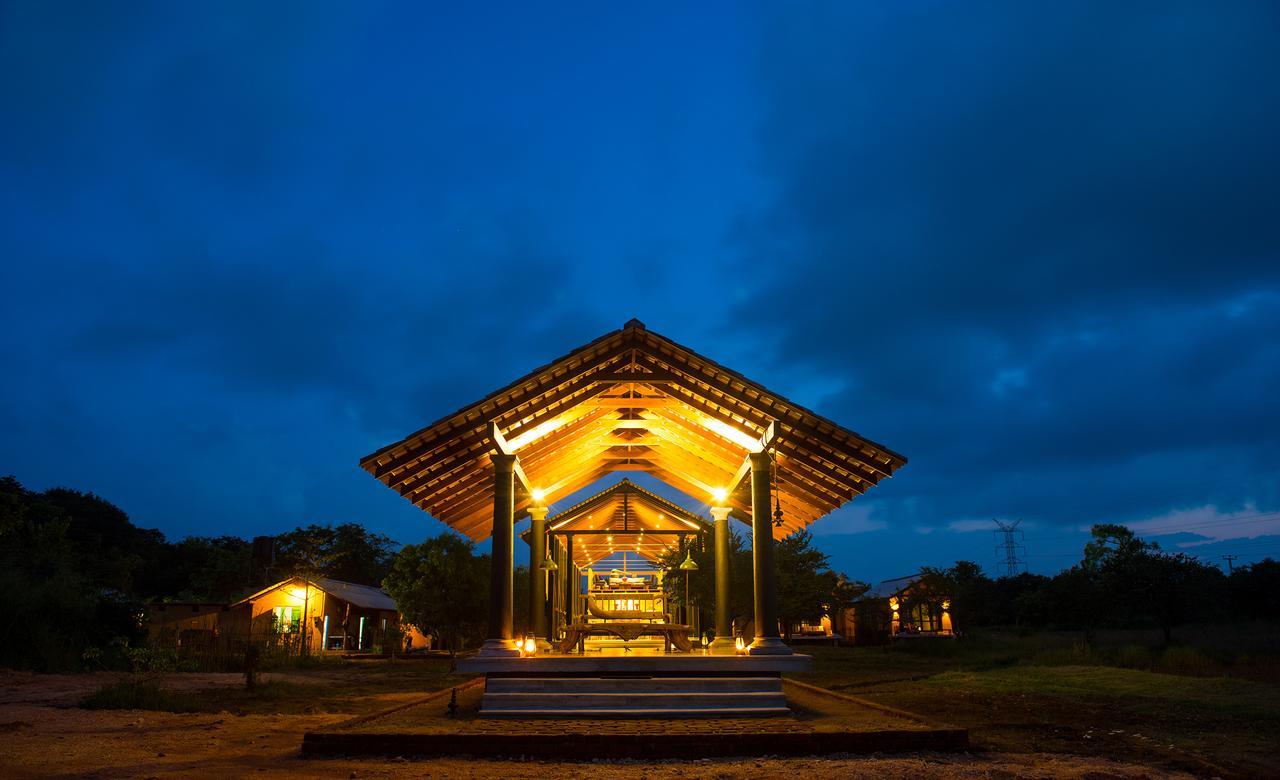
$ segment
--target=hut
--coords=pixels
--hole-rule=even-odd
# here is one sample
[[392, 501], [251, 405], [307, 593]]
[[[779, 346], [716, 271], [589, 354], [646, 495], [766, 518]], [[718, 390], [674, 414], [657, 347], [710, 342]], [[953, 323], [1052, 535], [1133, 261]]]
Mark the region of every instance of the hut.
[[877, 644], [902, 639], [925, 638], [951, 638], [957, 635], [951, 613], [951, 595], [946, 586], [938, 577], [923, 572], [912, 575], [885, 580], [866, 594], [853, 606], [844, 612], [839, 622], [841, 632], [850, 644]]
[[396, 602], [384, 591], [375, 587], [325, 578], [307, 579], [293, 577], [276, 583], [230, 605], [222, 612], [218, 622], [219, 633], [230, 638], [252, 641], [269, 640], [309, 653], [333, 653], [390, 652], [404, 647]]

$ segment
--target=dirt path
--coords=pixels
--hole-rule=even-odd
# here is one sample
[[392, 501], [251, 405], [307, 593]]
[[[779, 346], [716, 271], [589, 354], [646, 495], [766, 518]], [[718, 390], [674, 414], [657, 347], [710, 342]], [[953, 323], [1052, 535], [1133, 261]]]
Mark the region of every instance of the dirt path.
[[[980, 777], [1042, 777], [1137, 778], [1169, 775], [1142, 767], [1083, 757], [1041, 754], [978, 754], [808, 759], [732, 759], [699, 761], [587, 763], [540, 762], [536, 767], [523, 762], [458, 759], [419, 761], [402, 759], [303, 759], [298, 754], [303, 731], [345, 720], [347, 715], [283, 715], [179, 714], [133, 711], [90, 711], [74, 708], [73, 703], [105, 681], [97, 675], [52, 676], [5, 673], [0, 678], [0, 778], [107, 777], [175, 778], [179, 777], [368, 778], [432, 777], [513, 778], [535, 776], [620, 780], [624, 778], [759, 777], [762, 773], [800, 778], [822, 775], [859, 778]], [[182, 675], [182, 686], [188, 690], [239, 684], [237, 675]]]

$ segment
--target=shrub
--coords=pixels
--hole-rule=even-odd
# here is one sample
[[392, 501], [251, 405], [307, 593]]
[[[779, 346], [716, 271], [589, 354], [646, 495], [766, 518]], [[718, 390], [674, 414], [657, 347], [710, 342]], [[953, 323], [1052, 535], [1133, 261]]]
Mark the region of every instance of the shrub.
[[1120, 647], [1114, 652], [1114, 662], [1117, 667], [1140, 670], [1150, 670], [1153, 662], [1151, 650], [1145, 646], [1133, 644], [1128, 644]]
[[197, 712], [199, 708], [194, 697], [169, 691], [151, 681], [128, 679], [105, 685], [84, 699], [79, 706], [86, 709], [130, 709], [172, 712]]
[[1032, 657], [1032, 665], [1045, 666], [1076, 665], [1091, 665], [1097, 663], [1096, 656], [1092, 648], [1087, 642], [1076, 639], [1069, 648], [1056, 648], [1041, 650]]
[[1222, 668], [1217, 662], [1201, 651], [1187, 646], [1171, 646], [1165, 650], [1158, 662], [1158, 670], [1166, 673], [1193, 676], [1209, 676], [1221, 674]]

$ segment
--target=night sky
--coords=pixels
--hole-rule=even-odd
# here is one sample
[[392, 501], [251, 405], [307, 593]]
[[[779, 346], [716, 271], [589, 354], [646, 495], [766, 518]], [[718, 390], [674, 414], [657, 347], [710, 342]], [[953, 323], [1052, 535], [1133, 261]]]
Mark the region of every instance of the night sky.
[[0, 468], [36, 490], [61, 485], [96, 492], [168, 536], [277, 533], [303, 523], [357, 521], [408, 544], [445, 528], [358, 469], [358, 459], [632, 318], [909, 457], [897, 476], [812, 528], [838, 569], [871, 581], [969, 557], [996, 573], [991, 518], [1024, 519], [1029, 568], [1049, 574], [1076, 561], [1089, 524], [1122, 521], [1213, 562], [1280, 555], [1280, 4], [1233, 2], [699, 4], [655, 9], [600, 3], [423, 8], [369, 3], [3, 3], [0, 13]]

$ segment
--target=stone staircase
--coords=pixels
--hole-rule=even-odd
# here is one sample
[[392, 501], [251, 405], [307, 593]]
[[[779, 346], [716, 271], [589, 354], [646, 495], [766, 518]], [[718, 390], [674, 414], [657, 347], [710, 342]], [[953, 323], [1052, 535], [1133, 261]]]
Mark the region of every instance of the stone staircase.
[[489, 675], [479, 712], [482, 717], [536, 718], [626, 718], [757, 717], [789, 715], [780, 676], [558, 676], [526, 677]]

